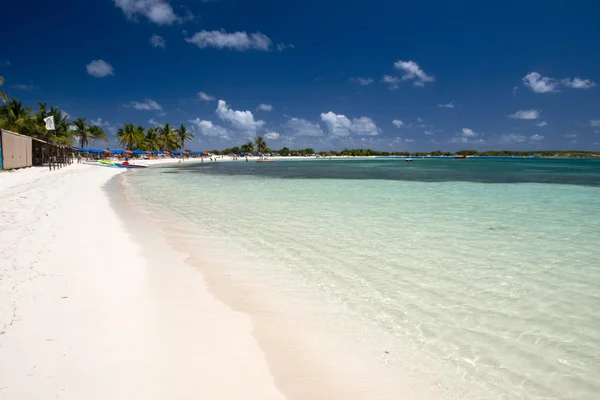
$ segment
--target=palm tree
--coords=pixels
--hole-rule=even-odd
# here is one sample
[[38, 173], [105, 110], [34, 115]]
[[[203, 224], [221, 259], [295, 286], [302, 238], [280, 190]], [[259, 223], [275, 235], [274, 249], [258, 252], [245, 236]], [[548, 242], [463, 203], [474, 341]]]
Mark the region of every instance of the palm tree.
[[182, 124], [181, 123], [179, 128], [175, 130], [175, 133], [178, 138], [180, 142], [180, 150], [184, 150], [186, 141], [191, 141], [195, 136], [193, 132], [188, 131], [186, 126]]
[[241, 150], [246, 153], [251, 154], [255, 153], [254, 152], [254, 143], [251, 141], [250, 141], [245, 144], [241, 146]]
[[144, 146], [146, 150], [153, 151], [160, 150], [161, 147], [158, 135], [158, 130], [156, 127], [152, 127], [147, 129], [144, 141]]
[[73, 124], [75, 128], [74, 130], [79, 139], [80, 148], [85, 148], [88, 144], [92, 136], [90, 132], [90, 128], [87, 124], [85, 118], [78, 118]]
[[99, 140], [107, 142], [108, 140], [106, 134], [103, 129], [99, 126], [94, 125], [89, 127], [89, 132], [94, 142], [93, 146], [95, 146], [95, 141]]
[[34, 116], [30, 114], [32, 110], [31, 107], [25, 106], [22, 105], [22, 101], [11, 98], [4, 106], [0, 107], [0, 126], [6, 129], [15, 131], [22, 134], [29, 135], [35, 130], [35, 120]]
[[[6, 92], [4, 92], [0, 91], [0, 100], [4, 101], [2, 102], [7, 102], [8, 100]], [[1, 75], [0, 77], [0, 85], [1, 87], [4, 83], [4, 79]]]
[[162, 148], [168, 151], [171, 151], [179, 148], [179, 139], [175, 136], [173, 127], [168, 123], [158, 128], [158, 132], [159, 138]]
[[267, 152], [268, 147], [266, 142], [262, 136], [257, 136], [255, 140], [255, 142], [256, 148], [259, 154], [263, 154]]
[[136, 128], [133, 124], [129, 124], [125, 123], [127, 124], [123, 124], [123, 127], [118, 129], [117, 133], [117, 137], [121, 146], [126, 145], [127, 149], [130, 150], [136, 147], [137, 145], [142, 143], [143, 137], [141, 137], [141, 133]]
[[59, 108], [54, 106], [50, 106], [50, 110], [48, 114], [54, 116], [55, 126], [55, 131], [48, 131], [47, 134], [48, 141], [59, 144], [68, 145], [72, 145], [74, 138], [74, 126], [67, 119], [67, 115], [62, 112]]

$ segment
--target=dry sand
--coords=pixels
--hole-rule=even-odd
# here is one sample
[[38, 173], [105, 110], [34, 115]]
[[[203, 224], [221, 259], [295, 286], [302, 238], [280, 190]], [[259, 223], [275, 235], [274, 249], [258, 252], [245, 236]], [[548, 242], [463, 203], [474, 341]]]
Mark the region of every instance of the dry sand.
[[129, 233], [111, 205], [104, 187], [111, 178], [123, 170], [83, 165], [73, 165], [57, 171], [35, 168], [0, 174], [0, 399], [284, 399], [275, 385], [264, 356], [253, 337], [250, 317], [230, 309], [210, 295], [201, 274], [183, 262], [183, 256], [170, 249], [157, 237], [150, 243], [151, 251], [144, 250]]

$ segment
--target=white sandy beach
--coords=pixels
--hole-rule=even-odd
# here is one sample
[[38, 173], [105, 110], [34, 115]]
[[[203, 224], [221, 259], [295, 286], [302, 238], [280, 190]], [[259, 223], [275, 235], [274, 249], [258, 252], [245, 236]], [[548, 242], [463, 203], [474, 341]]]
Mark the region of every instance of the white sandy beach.
[[264, 356], [252, 335], [252, 325], [249, 317], [228, 308], [208, 293], [201, 275], [182, 261], [182, 256], [161, 247], [159, 237], [152, 244], [155, 254], [146, 253], [129, 234], [111, 206], [103, 185], [122, 170], [81, 165], [73, 165], [57, 171], [35, 168], [0, 174], [0, 399], [284, 399], [275, 385]]

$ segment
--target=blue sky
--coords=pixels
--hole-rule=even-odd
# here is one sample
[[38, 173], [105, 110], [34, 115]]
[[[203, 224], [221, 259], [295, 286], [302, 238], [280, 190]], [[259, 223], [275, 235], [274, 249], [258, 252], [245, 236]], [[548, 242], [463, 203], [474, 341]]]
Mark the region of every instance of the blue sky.
[[101, 0], [53, 2], [35, 0], [4, 5], [1, 25], [0, 74], [5, 77], [5, 91], [31, 105], [40, 99], [59, 106], [73, 117], [85, 117], [102, 125], [113, 139], [117, 128], [126, 121], [145, 125], [184, 123], [196, 132], [196, 140], [188, 147], [200, 150], [235, 146], [257, 135], [265, 135], [271, 147], [330, 149], [365, 147], [384, 150], [533, 149], [567, 149], [600, 150], [600, 26], [597, 22], [600, 4], [592, 1], [429, 1], [413, 2], [369, 1], [309, 1], [299, 2], [224, 0]]

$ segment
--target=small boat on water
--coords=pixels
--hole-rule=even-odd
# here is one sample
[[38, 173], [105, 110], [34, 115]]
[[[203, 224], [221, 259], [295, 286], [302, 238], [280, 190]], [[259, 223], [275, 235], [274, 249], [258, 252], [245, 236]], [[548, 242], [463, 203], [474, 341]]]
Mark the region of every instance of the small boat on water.
[[458, 159], [466, 159], [467, 157], [467, 155], [455, 155], [455, 158]]
[[125, 161], [126, 162], [119, 163], [115, 163], [116, 166], [120, 168], [148, 168], [148, 165], [142, 164], [136, 164]]
[[413, 162], [413, 159], [409, 157], [407, 158], [405, 158], [405, 162]]
[[262, 156], [260, 158], [255, 161], [258, 162], [275, 162], [275, 160], [271, 159], [266, 158], [268, 157]]

